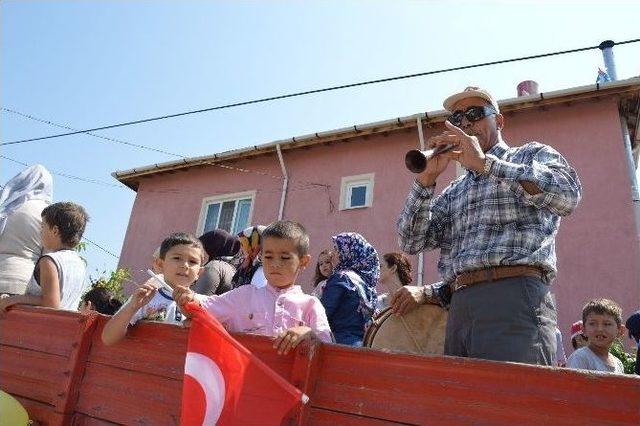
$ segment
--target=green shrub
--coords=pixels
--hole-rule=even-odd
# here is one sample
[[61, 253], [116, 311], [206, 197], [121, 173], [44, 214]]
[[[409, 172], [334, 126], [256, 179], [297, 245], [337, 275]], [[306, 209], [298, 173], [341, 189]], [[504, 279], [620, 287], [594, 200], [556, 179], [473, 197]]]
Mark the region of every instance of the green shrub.
[[635, 368], [636, 359], [635, 355], [624, 352], [624, 347], [619, 339], [615, 341], [610, 350], [610, 353], [616, 357], [621, 360], [626, 374], [634, 374]]

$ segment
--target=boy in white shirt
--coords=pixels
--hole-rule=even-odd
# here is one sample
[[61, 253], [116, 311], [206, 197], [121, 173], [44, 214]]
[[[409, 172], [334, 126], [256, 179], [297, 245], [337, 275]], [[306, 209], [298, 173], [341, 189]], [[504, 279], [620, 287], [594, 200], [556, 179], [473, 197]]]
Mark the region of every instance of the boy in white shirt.
[[[103, 330], [102, 340], [105, 345], [112, 345], [122, 340], [125, 336], [129, 325], [133, 325], [141, 319], [160, 321], [177, 324], [181, 323], [184, 317], [178, 308], [173, 298], [173, 292], [160, 286], [156, 278], [151, 278], [140, 286], [114, 316], [108, 321]], [[166, 238], [161, 244], [159, 258], [154, 263], [168, 285], [174, 290], [182, 287], [187, 288], [195, 282], [203, 269], [204, 257], [204, 249], [200, 241], [191, 234], [181, 233], [175, 233]]]
[[624, 374], [624, 369], [621, 361], [609, 352], [614, 341], [623, 334], [622, 315], [622, 309], [613, 301], [606, 299], [597, 299], [591, 301], [584, 306], [582, 314], [584, 330], [583, 334], [587, 337], [588, 345], [581, 348], [572, 353], [567, 362], [567, 367], [571, 368]]

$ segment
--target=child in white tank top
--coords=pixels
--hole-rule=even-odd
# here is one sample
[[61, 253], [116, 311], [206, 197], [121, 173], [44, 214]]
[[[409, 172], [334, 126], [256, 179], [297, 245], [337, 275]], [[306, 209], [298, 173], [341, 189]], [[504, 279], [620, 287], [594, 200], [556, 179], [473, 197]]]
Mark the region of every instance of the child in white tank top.
[[88, 216], [83, 207], [71, 202], [61, 202], [47, 206], [42, 212], [42, 241], [46, 254], [39, 258], [34, 270], [33, 276], [27, 287], [25, 295], [13, 296], [0, 299], [0, 315], [4, 315], [8, 307], [17, 304], [25, 304], [77, 311], [85, 284], [85, 264], [74, 249], [80, 241], [84, 232]]

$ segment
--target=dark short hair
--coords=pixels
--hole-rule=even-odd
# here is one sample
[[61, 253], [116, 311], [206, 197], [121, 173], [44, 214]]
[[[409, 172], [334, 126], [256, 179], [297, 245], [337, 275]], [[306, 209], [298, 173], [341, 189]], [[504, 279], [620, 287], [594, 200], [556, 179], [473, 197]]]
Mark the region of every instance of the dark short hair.
[[102, 314], [111, 315], [115, 314], [123, 303], [113, 296], [105, 287], [99, 286], [95, 286], [81, 297], [84, 303], [91, 302], [97, 312]]
[[182, 232], [177, 232], [179, 233], [174, 233], [165, 238], [161, 244], [160, 249], [159, 257], [164, 260], [167, 253], [170, 249], [176, 246], [181, 245], [185, 245], [194, 247], [200, 250], [201, 263], [204, 263], [204, 254], [205, 252], [201, 241], [191, 234]]
[[615, 302], [611, 300], [607, 299], [595, 299], [590, 301], [583, 307], [582, 316], [583, 323], [586, 324], [586, 319], [589, 313], [593, 313], [603, 315], [609, 315], [613, 317], [618, 325], [618, 326], [622, 324], [622, 308]]
[[301, 257], [308, 254], [309, 248], [309, 236], [304, 226], [297, 222], [287, 220], [277, 221], [267, 226], [262, 233], [263, 242], [267, 238], [275, 238], [292, 240], [294, 242], [298, 256]]
[[78, 245], [83, 235], [89, 216], [83, 207], [72, 202], [59, 202], [50, 205], [44, 208], [41, 214], [42, 218], [47, 225], [51, 227], [57, 227], [60, 237], [62, 243], [66, 246], [74, 247]]

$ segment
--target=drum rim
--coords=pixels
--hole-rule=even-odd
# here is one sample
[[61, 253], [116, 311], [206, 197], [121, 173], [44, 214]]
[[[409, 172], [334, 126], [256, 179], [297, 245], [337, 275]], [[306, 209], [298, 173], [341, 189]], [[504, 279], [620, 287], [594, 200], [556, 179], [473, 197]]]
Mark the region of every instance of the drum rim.
[[363, 346], [370, 348], [376, 335], [379, 330], [381, 325], [385, 322], [387, 318], [393, 314], [391, 307], [387, 307], [381, 311], [372, 318], [372, 322], [367, 329], [363, 341]]

